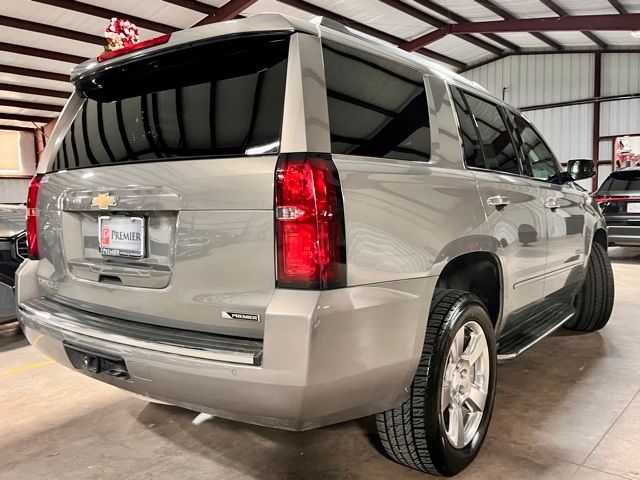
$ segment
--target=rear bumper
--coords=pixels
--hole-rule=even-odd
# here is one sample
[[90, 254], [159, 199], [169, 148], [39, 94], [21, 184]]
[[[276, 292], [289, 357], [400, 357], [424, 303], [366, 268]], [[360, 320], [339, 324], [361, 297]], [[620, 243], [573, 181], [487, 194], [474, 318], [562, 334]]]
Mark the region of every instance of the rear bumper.
[[7, 323], [16, 320], [15, 295], [13, 286], [2, 282], [0, 282], [0, 324]]
[[[402, 401], [413, 378], [422, 350], [429, 304], [436, 278], [426, 278], [321, 292], [276, 290], [265, 316], [265, 330], [260, 365], [251, 365], [231, 359], [202, 358], [201, 349], [171, 350], [162, 344], [147, 345], [109, 334], [101, 338], [95, 331], [82, 331], [72, 309], [58, 308], [50, 301], [43, 302], [36, 308], [38, 297], [27, 298], [26, 292], [34, 293], [34, 287], [24, 286], [25, 297], [21, 295], [22, 287], [36, 270], [25, 265], [18, 277], [19, 319], [27, 338], [35, 347], [60, 364], [73, 368], [65, 350], [64, 343], [104, 352], [123, 359], [129, 372], [130, 380], [78, 370], [97, 379], [152, 399], [244, 422], [292, 430], [304, 430], [384, 411]], [[75, 315], [82, 316], [83, 312], [77, 310]]]
[[619, 245], [640, 246], [640, 215], [636, 214], [607, 214], [605, 218], [607, 226], [607, 233], [609, 245]]
[[608, 240], [609, 244], [635, 246], [640, 246], [640, 225], [631, 225], [627, 226], [619, 225], [614, 225], [612, 226], [608, 226], [607, 230], [608, 234]]

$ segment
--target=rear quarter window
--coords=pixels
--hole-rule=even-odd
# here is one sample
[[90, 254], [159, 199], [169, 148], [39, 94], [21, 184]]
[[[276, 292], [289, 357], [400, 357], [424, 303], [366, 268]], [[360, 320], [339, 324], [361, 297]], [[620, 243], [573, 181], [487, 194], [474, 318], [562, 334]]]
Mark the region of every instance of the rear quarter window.
[[324, 40], [323, 49], [328, 103], [332, 153], [401, 159], [405, 160], [426, 161], [430, 160], [430, 143], [429, 116], [425, 86], [421, 73], [408, 67], [377, 56]]
[[66, 134], [56, 156], [51, 170], [69, 169], [123, 163], [185, 159], [204, 157], [257, 155], [278, 152], [283, 114], [289, 40], [288, 34], [272, 34], [213, 40], [186, 48], [176, 48], [95, 73], [78, 81], [76, 87], [86, 99]]

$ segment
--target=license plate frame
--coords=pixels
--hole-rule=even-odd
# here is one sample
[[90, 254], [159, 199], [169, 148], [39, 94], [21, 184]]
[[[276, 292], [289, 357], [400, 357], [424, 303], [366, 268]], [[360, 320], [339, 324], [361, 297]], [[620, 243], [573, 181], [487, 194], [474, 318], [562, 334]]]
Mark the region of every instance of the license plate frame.
[[640, 202], [631, 202], [627, 204], [627, 213], [640, 213]]
[[144, 258], [146, 255], [146, 237], [147, 219], [142, 216], [106, 215], [102, 215], [98, 217], [98, 247], [99, 253], [103, 256], [121, 258]]

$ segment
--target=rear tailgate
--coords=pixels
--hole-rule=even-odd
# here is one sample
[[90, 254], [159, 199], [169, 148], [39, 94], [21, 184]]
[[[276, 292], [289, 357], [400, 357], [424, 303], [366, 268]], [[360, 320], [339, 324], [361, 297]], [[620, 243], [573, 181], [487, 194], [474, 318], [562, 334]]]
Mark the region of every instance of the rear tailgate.
[[623, 242], [628, 241], [634, 243], [640, 242], [640, 169], [623, 169], [614, 172], [605, 180], [600, 188], [596, 193], [595, 197], [607, 222], [608, 232], [611, 242]]
[[39, 201], [39, 236], [41, 260], [37, 280], [50, 298], [97, 313], [171, 327], [258, 338], [262, 337], [264, 312], [274, 289], [273, 183], [282, 122], [289, 39], [288, 33], [261, 33], [201, 43], [187, 51], [158, 53], [82, 77], [77, 86], [87, 96], [61, 142], [55, 159], [41, 185]]

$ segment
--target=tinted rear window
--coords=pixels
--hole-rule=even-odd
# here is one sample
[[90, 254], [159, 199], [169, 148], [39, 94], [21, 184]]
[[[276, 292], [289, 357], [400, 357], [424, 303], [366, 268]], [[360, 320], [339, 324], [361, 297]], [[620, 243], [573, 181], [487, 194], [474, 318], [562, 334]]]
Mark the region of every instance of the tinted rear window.
[[612, 174], [605, 180], [599, 190], [600, 192], [613, 191], [640, 191], [640, 171], [619, 171]]
[[282, 33], [211, 41], [186, 48], [177, 48], [100, 72], [79, 81], [78, 88], [87, 98], [66, 135], [57, 154], [52, 170], [69, 169], [125, 162], [153, 161], [222, 156], [237, 156], [278, 153], [283, 113], [289, 37]]

